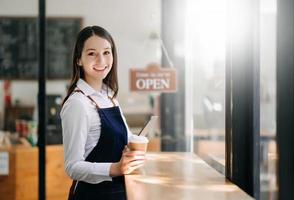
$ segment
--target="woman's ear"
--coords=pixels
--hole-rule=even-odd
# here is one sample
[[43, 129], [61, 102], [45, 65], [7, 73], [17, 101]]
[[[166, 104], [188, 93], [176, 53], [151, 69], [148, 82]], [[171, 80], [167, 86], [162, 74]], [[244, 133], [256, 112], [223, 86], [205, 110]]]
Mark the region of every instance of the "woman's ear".
[[82, 66], [81, 59], [78, 59], [77, 61], [77, 65], [80, 66]]

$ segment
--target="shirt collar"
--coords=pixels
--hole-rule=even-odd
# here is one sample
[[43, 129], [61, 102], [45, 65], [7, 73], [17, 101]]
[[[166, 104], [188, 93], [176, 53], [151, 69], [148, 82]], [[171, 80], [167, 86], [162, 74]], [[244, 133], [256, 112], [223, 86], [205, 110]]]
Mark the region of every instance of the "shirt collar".
[[107, 93], [106, 90], [107, 86], [103, 83], [102, 88], [100, 92], [96, 92], [87, 82], [80, 78], [77, 83], [78, 84], [76, 84], [79, 89], [83, 91], [83, 92], [86, 96], [93, 95], [101, 94], [105, 94]]
[[77, 83], [77, 87], [87, 96], [95, 94], [96, 92], [87, 82], [82, 79], [79, 79]]

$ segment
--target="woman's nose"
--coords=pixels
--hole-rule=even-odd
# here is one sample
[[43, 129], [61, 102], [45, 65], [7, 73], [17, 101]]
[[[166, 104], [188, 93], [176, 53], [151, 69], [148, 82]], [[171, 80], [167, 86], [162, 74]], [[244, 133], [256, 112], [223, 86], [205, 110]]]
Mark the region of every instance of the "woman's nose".
[[104, 64], [105, 62], [105, 60], [103, 56], [99, 54], [96, 56], [96, 62], [99, 64]]

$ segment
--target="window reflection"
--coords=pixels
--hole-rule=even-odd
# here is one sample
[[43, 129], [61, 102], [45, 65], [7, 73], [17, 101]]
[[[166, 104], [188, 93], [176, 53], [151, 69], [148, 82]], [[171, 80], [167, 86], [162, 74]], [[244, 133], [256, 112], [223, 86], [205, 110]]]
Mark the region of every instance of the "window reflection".
[[276, 71], [276, 19], [277, 17], [276, 8], [277, 0], [262, 0], [260, 6], [260, 77], [260, 130], [261, 128], [260, 137], [260, 143], [261, 147], [260, 152], [260, 172], [261, 194], [261, 199], [277, 199], [276, 166], [277, 157], [276, 146]]
[[193, 93], [194, 103], [193, 107], [194, 127], [194, 152], [199, 155], [207, 162], [222, 173], [224, 173], [225, 155], [224, 130], [225, 126], [225, 50], [226, 28], [226, 1], [211, 0], [209, 1], [188, 1], [188, 29], [187, 27], [189, 45], [188, 48], [189, 64], [193, 70]]

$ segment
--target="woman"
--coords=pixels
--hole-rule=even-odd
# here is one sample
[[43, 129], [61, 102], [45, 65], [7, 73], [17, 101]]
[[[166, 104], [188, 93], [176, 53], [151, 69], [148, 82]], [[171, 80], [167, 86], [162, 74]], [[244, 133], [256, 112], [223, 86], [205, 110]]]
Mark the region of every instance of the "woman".
[[74, 50], [73, 61], [73, 75], [61, 112], [65, 161], [65, 168], [68, 175], [74, 180], [71, 189], [71, 199], [81, 199], [85, 200], [90, 199], [115, 199], [120, 200], [125, 199], [125, 188], [123, 175], [130, 173], [137, 168], [143, 165], [145, 160], [145, 153], [138, 151], [131, 151], [127, 148], [128, 138], [131, 134], [127, 126], [116, 98], [118, 92], [117, 69], [117, 56], [115, 44], [110, 34], [104, 28], [97, 26], [91, 26], [83, 29], [78, 35]]

